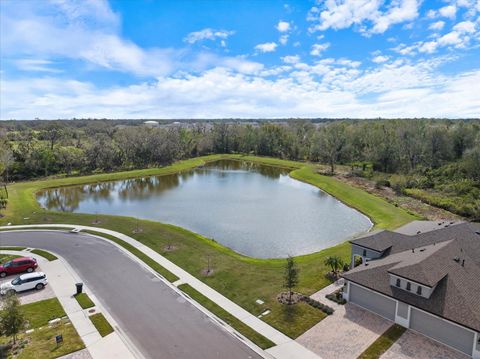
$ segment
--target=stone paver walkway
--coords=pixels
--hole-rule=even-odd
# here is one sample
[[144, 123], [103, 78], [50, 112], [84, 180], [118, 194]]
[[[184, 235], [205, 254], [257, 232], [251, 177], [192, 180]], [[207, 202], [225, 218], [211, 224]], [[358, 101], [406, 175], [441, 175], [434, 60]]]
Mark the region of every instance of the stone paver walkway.
[[470, 357], [443, 345], [428, 338], [418, 333], [408, 330], [387, 350], [381, 357], [381, 359], [415, 359], [419, 358], [426, 359], [466, 359]]
[[[381, 317], [359, 307], [354, 304], [348, 303], [344, 305], [336, 305], [334, 314], [329, 316], [299, 337], [296, 341], [301, 344], [324, 359], [355, 359], [383, 333], [386, 329], [390, 327], [393, 323]], [[322, 302], [333, 307], [332, 302], [323, 300]]]

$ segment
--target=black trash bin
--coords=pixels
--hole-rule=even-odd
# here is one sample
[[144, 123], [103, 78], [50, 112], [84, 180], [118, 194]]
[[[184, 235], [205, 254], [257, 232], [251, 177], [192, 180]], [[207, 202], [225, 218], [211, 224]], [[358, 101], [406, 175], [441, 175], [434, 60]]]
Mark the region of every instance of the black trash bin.
[[76, 283], [76, 295], [81, 294], [82, 292], [83, 287], [83, 283]]

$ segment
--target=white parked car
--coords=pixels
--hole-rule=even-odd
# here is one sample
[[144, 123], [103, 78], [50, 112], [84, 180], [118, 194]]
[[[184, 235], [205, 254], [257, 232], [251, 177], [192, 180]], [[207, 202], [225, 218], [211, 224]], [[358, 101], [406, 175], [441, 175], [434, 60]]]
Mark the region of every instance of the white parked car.
[[4, 283], [0, 286], [0, 294], [4, 295], [11, 292], [20, 292], [28, 290], [35, 289], [39, 290], [43, 289], [48, 282], [46, 276], [43, 272], [35, 272], [21, 275], [17, 277], [11, 281]]

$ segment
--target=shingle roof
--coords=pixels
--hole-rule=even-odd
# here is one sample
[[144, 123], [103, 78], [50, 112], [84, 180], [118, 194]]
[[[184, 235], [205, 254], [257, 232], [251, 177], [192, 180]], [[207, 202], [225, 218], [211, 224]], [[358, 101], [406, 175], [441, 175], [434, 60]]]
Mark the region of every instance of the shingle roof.
[[[465, 326], [480, 332], [480, 224], [464, 223], [458, 225], [412, 236], [391, 236], [389, 242], [390, 254], [381, 258], [355, 268], [343, 275], [346, 279], [359, 284]], [[429, 299], [425, 298], [390, 285], [389, 273], [395, 274], [432, 287], [437, 285]], [[363, 243], [376, 246], [375, 242], [385, 238], [385, 234], [375, 239], [367, 237], [361, 239]], [[413, 254], [411, 248], [416, 248]], [[392, 232], [383, 231], [387, 234]], [[381, 247], [380, 243], [377, 248]]]

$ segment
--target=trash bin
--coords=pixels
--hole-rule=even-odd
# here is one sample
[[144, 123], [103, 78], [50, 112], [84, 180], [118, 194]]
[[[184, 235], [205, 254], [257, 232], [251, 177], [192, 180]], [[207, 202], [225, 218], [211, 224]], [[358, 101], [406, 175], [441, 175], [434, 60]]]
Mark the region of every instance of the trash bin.
[[83, 283], [76, 283], [76, 293], [77, 295], [82, 293], [83, 285]]

